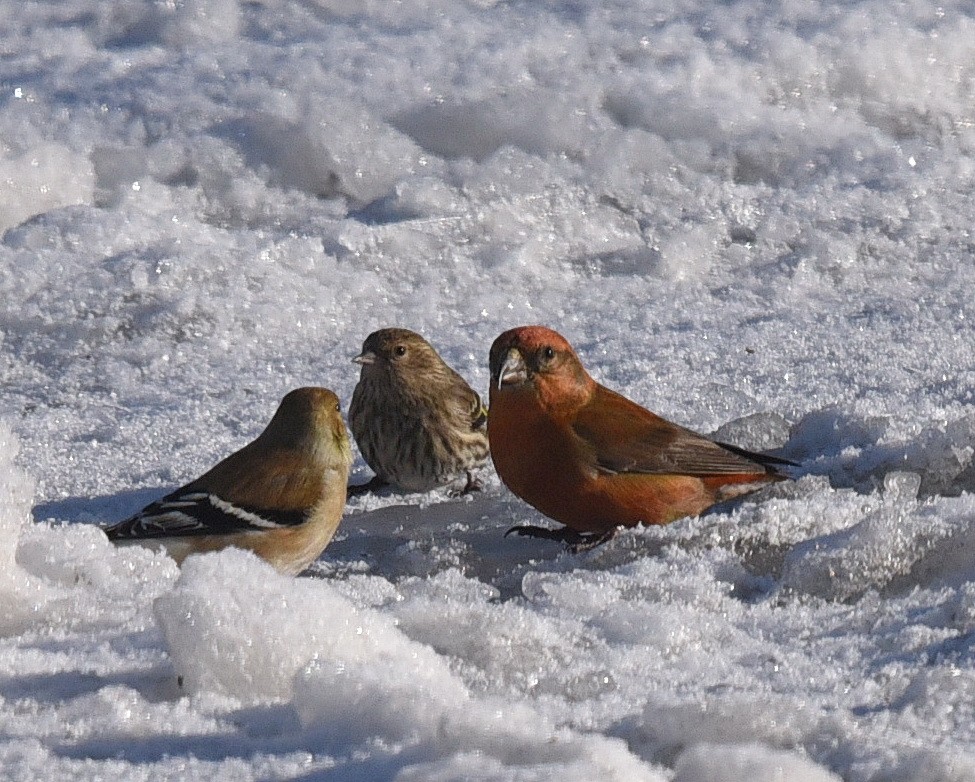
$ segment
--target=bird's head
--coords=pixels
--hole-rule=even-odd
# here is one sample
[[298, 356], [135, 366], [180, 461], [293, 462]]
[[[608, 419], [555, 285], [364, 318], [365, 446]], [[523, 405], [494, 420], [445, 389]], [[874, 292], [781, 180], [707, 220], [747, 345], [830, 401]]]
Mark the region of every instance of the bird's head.
[[544, 326], [523, 326], [506, 331], [495, 340], [490, 350], [491, 400], [508, 392], [532, 391], [544, 402], [549, 401], [570, 402], [587, 397], [594, 383], [585, 370], [572, 347], [562, 335]]
[[420, 382], [425, 376], [441, 374], [445, 365], [433, 347], [420, 335], [407, 329], [399, 328], [386, 328], [371, 333], [364, 342], [361, 353], [352, 360], [362, 366], [361, 378], [395, 375], [404, 378], [416, 377]]
[[340, 401], [334, 391], [318, 387], [303, 387], [289, 392], [282, 400], [276, 413], [261, 436], [270, 444], [299, 449], [308, 449], [325, 462], [342, 461], [351, 463], [352, 457], [347, 428], [342, 417]]

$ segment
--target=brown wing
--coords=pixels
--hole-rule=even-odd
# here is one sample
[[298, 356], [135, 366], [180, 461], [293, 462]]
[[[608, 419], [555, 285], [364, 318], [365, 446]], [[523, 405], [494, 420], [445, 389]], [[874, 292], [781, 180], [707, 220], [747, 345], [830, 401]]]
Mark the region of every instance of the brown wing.
[[254, 442], [229, 457], [185, 488], [212, 492], [228, 502], [247, 507], [279, 511], [297, 511], [306, 510], [320, 499], [323, 488], [324, 472], [321, 466], [297, 450], [285, 448], [262, 448], [260, 443]]
[[685, 475], [722, 475], [767, 473], [762, 456], [738, 449], [732, 450], [689, 430], [671, 423], [603, 386], [597, 386], [592, 398], [578, 413], [572, 427], [590, 450], [596, 470], [608, 473], [680, 474]]
[[478, 394], [468, 387], [469, 394], [465, 394], [470, 413], [471, 429], [476, 431], [485, 429], [487, 421], [487, 409]]
[[448, 366], [449, 378], [447, 391], [461, 419], [469, 422], [471, 430], [477, 430], [485, 428], [487, 419], [487, 410], [480, 397], [460, 375]]

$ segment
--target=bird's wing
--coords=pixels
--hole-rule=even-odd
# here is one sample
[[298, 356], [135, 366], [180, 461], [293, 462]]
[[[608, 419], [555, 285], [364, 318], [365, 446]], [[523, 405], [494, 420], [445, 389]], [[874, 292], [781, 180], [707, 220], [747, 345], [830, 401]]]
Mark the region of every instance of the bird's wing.
[[472, 430], [480, 430], [486, 428], [488, 414], [488, 410], [482, 401], [479, 395], [471, 389], [468, 389], [470, 393], [469, 403], [471, 423]]
[[211, 493], [239, 507], [253, 509], [260, 513], [289, 512], [306, 510], [320, 499], [324, 489], [325, 473], [323, 466], [306, 453], [296, 449], [281, 447], [263, 447], [257, 440], [225, 459], [187, 487]]
[[305, 520], [305, 512], [250, 508], [237, 505], [221, 498], [214, 493], [184, 488], [173, 493], [158, 501], [151, 504], [134, 516], [107, 529], [109, 539], [197, 536], [202, 535], [226, 535], [244, 532], [259, 532], [299, 524]]
[[297, 525], [305, 521], [309, 510], [320, 498], [324, 479], [322, 470], [299, 452], [289, 449], [260, 449], [252, 443], [224, 460], [198, 479], [148, 506], [136, 515], [107, 529], [110, 539], [125, 538], [234, 534], [239, 532], [259, 531]]
[[579, 410], [572, 424], [573, 431], [583, 442], [584, 449], [589, 451], [595, 470], [613, 474], [624, 473], [703, 475], [729, 475], [767, 472], [764, 456], [735, 448], [728, 448], [689, 430], [671, 423], [605, 387], [597, 386], [591, 400]]
[[452, 371], [452, 381], [450, 385], [450, 394], [454, 408], [464, 419], [470, 422], [470, 428], [475, 431], [485, 428], [487, 420], [488, 411], [481, 398], [458, 373]]

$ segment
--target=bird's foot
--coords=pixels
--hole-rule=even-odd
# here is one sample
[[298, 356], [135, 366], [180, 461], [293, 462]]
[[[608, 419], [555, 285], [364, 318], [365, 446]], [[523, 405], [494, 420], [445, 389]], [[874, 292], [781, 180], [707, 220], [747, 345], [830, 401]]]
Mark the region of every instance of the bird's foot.
[[375, 491], [383, 487], [388, 485], [388, 482], [378, 476], [374, 476], [371, 480], [364, 484], [348, 486], [347, 491], [347, 497], [357, 496], [363, 494]]
[[580, 553], [597, 547], [611, 540], [616, 534], [616, 529], [605, 532], [580, 533], [568, 528], [554, 529], [532, 525], [518, 525], [506, 530], [504, 538], [511, 534], [557, 541], [566, 544], [573, 553]]
[[481, 481], [472, 474], [469, 470], [466, 474], [467, 480], [463, 488], [456, 492], [452, 492], [452, 496], [460, 497], [473, 492], [479, 492], [483, 490], [483, 485]]
[[596, 548], [614, 539], [619, 529], [615, 528], [606, 532], [596, 532], [580, 535], [581, 540], [577, 543], [568, 546], [573, 554], [582, 553]]

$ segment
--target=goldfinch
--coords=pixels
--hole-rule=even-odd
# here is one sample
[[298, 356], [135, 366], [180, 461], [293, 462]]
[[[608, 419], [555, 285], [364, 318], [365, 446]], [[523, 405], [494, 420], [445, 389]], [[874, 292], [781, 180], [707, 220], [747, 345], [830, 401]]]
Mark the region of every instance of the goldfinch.
[[417, 333], [401, 328], [386, 328], [370, 334], [365, 341], [361, 353], [352, 360], [361, 365], [360, 379], [354, 391], [349, 411], [350, 427], [363, 457], [376, 476], [371, 482], [351, 489], [354, 494], [388, 483], [406, 491], [426, 491], [451, 482], [461, 476], [466, 476], [465, 492], [481, 488], [472, 471], [487, 460], [489, 451], [486, 425], [487, 412], [478, 395], [461, 376], [446, 364], [430, 344]]
[[286, 394], [268, 426], [254, 441], [227, 457], [199, 478], [144, 508], [139, 514], [105, 529], [108, 538], [118, 544], [161, 545], [178, 564], [189, 555], [232, 547], [250, 550], [287, 575], [297, 575], [318, 557], [333, 537], [343, 514], [349, 469], [353, 458], [337, 395], [328, 389], [305, 386]]

